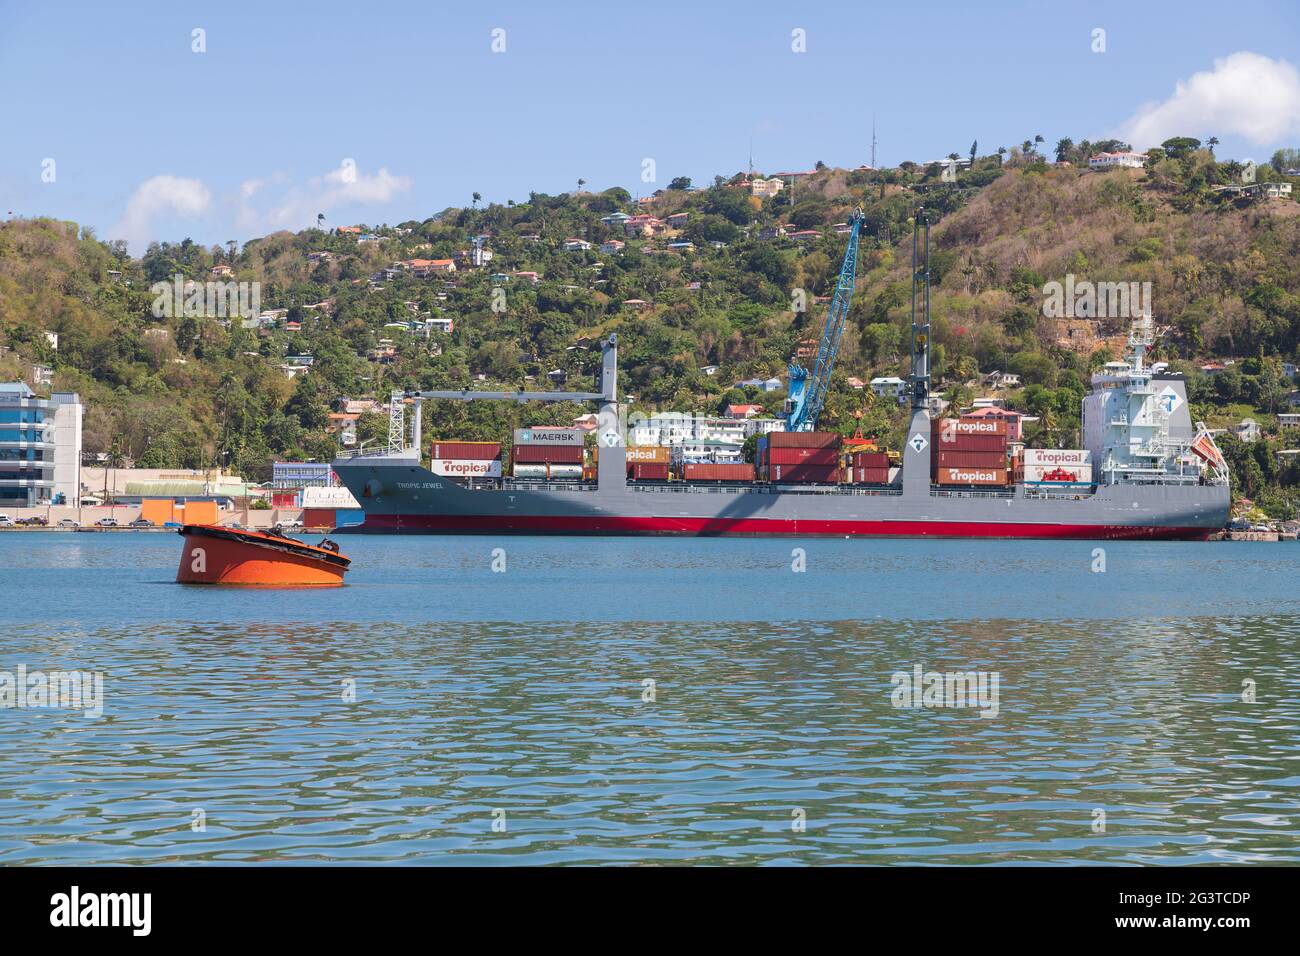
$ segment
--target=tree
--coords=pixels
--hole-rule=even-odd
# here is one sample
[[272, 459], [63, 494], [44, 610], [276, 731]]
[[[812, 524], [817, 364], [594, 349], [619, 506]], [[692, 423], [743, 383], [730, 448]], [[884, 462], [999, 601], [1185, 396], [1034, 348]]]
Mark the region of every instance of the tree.
[[1055, 149], [1056, 159], [1058, 163], [1068, 161], [1074, 148], [1074, 144], [1071, 138], [1067, 137], [1062, 137], [1057, 143]]
[[1161, 145], [1170, 159], [1181, 159], [1200, 147], [1200, 141], [1194, 138], [1184, 136], [1167, 139]]
[[478, 202], [481, 201], [481, 194], [476, 191], [472, 193], [472, 208], [476, 210]]
[[583, 186], [588, 182], [583, 178], [577, 178], [577, 192], [581, 194]]
[[671, 190], [677, 190], [682, 191], [691, 189], [692, 181], [690, 177], [680, 176], [672, 179], [668, 187]]
[[974, 140], [971, 145], [969, 155], [972, 169], [974, 166], [978, 148], [978, 141]]
[[1284, 173], [1286, 169], [1300, 168], [1300, 149], [1292, 148], [1283, 148], [1275, 151], [1270, 161], [1270, 165], [1279, 173]]
[[999, 146], [996, 152], [998, 159], [999, 167], [1003, 164], [1004, 157], [1007, 152], [1007, 148], [1004, 146]]
[[1207, 141], [1207, 145], [1211, 154], [1215, 153], [1214, 152], [1214, 147], [1218, 145], [1220, 141], [1214, 136], [1210, 136]]

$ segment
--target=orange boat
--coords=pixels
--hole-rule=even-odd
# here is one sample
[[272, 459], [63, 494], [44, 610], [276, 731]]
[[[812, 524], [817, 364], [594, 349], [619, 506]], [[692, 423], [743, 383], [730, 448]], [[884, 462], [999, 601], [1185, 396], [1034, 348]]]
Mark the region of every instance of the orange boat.
[[227, 528], [216, 525], [194, 524], [183, 526], [179, 532], [186, 542], [176, 578], [178, 583], [259, 586], [337, 586], [342, 584], [351, 559], [339, 554], [337, 545], [325, 538], [320, 545], [310, 545], [285, 536], [277, 531], [267, 532]]

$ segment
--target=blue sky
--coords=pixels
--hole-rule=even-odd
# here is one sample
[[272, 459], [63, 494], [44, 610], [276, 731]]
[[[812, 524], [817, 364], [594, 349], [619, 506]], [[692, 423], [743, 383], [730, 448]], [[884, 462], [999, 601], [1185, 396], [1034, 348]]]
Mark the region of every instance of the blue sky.
[[[330, 225], [418, 220], [480, 192], [488, 202], [572, 189], [580, 176], [595, 190], [619, 185], [644, 194], [682, 174], [702, 183], [746, 167], [751, 139], [756, 167], [769, 171], [809, 168], [816, 160], [849, 167], [869, 160], [872, 114], [877, 114], [879, 165], [966, 152], [975, 138], [984, 152], [1034, 136], [1094, 139], [1117, 133], [1217, 135], [1220, 155], [1265, 160], [1278, 146], [1300, 146], [1300, 6], [1293, 2], [1164, 2], [852, 3], [783, 4], [623, 3], [374, 4], [320, 0], [309, 6], [267, 3], [28, 3], [0, 0], [0, 214], [57, 216], [94, 226], [102, 238], [129, 237], [135, 254], [152, 238], [220, 243], [308, 225], [323, 211]], [[658, 182], [641, 182], [642, 160], [654, 159]], [[505, 29], [505, 53], [491, 52], [493, 29]], [[794, 29], [806, 31], [806, 53], [791, 51]], [[206, 53], [191, 50], [193, 29], [205, 30]], [[1094, 28], [1105, 29], [1105, 53], [1092, 52]], [[46, 159], [54, 159], [54, 182], [41, 181]], [[355, 178], [342, 174], [347, 159], [355, 161]], [[1145, 103], [1155, 112], [1136, 122]]]

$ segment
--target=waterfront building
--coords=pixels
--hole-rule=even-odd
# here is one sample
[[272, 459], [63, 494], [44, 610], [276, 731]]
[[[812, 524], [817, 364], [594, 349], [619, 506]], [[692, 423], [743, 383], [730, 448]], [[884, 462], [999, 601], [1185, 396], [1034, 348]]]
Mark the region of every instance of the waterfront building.
[[83, 407], [77, 393], [54, 393], [49, 400], [39, 399], [24, 382], [0, 384], [0, 506], [27, 507], [61, 504], [80, 505], [82, 423]]

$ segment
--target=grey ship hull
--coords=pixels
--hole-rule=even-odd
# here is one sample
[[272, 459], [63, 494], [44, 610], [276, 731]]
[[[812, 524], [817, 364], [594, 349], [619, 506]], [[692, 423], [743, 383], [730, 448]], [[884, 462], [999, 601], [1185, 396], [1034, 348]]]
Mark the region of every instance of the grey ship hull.
[[1227, 484], [1122, 484], [1098, 487], [1094, 493], [1036, 493], [1021, 487], [993, 492], [931, 488], [928, 477], [888, 489], [756, 485], [710, 486], [678, 482], [590, 484], [551, 486], [543, 482], [506, 481], [501, 488], [470, 489], [431, 473], [411, 458], [376, 456], [335, 461], [335, 471], [367, 513], [364, 524], [339, 531], [374, 533], [617, 535], [646, 534], [698, 536], [904, 536], [1097, 539], [1205, 539], [1225, 526], [1230, 508]]

